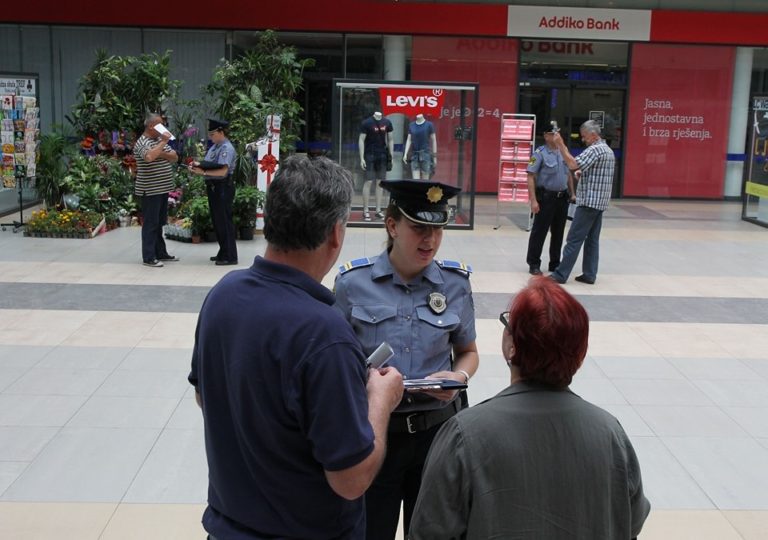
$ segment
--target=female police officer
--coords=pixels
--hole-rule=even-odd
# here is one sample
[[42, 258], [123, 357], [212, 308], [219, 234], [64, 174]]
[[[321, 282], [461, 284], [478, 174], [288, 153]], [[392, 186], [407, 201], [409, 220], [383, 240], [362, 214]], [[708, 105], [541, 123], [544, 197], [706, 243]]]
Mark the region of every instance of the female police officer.
[[[435, 182], [404, 180], [381, 181], [380, 185], [392, 193], [385, 219], [388, 240], [386, 250], [377, 257], [357, 259], [340, 267], [335, 286], [337, 306], [352, 325], [368, 355], [383, 341], [387, 341], [396, 352], [389, 364], [396, 367], [406, 378], [442, 378], [467, 383], [478, 367], [474, 311], [468, 267], [452, 261], [435, 261], [448, 217], [447, 200], [458, 193], [460, 189]], [[366, 494], [367, 538], [392, 540], [396, 533], [401, 500], [404, 508], [404, 531], [408, 530], [412, 512], [418, 493], [423, 465], [432, 440], [440, 425], [462, 408], [456, 390], [440, 390], [407, 394], [390, 419], [387, 456], [378, 476]]]

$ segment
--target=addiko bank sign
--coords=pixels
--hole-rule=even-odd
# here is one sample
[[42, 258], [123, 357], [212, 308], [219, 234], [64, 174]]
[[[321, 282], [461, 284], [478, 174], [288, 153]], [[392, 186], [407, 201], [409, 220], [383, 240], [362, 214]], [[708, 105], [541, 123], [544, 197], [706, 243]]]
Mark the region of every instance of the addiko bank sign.
[[545, 38], [601, 40], [646, 41], [650, 40], [651, 10], [632, 10], [518, 6], [508, 6], [507, 36]]

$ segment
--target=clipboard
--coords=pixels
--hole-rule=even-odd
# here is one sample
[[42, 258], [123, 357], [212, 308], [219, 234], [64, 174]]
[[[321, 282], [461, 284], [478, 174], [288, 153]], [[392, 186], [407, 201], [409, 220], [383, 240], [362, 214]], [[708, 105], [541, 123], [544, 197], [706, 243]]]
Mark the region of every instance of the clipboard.
[[469, 386], [467, 384], [450, 379], [406, 379], [403, 381], [405, 392], [419, 392], [435, 390], [458, 390], [465, 389]]
[[201, 161], [197, 167], [201, 169], [202, 170], [210, 170], [222, 168], [226, 166], [217, 162], [203, 160], [205, 161]]

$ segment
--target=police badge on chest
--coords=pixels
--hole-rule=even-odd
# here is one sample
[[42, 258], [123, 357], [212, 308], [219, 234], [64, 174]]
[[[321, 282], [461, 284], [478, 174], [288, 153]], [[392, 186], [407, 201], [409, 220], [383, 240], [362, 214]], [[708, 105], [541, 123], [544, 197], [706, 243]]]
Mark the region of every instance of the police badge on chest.
[[446, 297], [442, 294], [438, 292], [433, 292], [428, 295], [428, 305], [430, 309], [434, 314], [439, 315], [443, 313], [447, 309], [447, 304]]

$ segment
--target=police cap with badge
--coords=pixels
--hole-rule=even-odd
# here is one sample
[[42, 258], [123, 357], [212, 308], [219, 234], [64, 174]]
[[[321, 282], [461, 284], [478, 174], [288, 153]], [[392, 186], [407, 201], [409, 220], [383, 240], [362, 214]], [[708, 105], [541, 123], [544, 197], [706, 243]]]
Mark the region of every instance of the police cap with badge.
[[445, 226], [449, 220], [448, 200], [457, 195], [461, 190], [460, 188], [433, 181], [409, 180], [382, 180], [379, 185], [390, 192], [390, 203], [396, 206], [401, 212], [405, 218], [414, 223], [431, 226]]
[[559, 132], [560, 130], [556, 120], [551, 120], [547, 126], [543, 129], [543, 133], [546, 134], [554, 134]]
[[[228, 122], [222, 120], [212, 119], [208, 119], [208, 133], [225, 130], [229, 126]], [[217, 161], [204, 160], [199, 162], [198, 167], [204, 171], [218, 169], [222, 168], [222, 164]]]
[[208, 132], [221, 131], [225, 130], [229, 127], [229, 123], [226, 121], [214, 119], [208, 119]]

